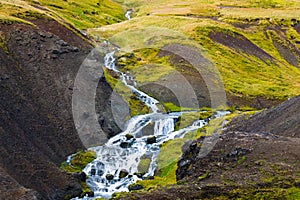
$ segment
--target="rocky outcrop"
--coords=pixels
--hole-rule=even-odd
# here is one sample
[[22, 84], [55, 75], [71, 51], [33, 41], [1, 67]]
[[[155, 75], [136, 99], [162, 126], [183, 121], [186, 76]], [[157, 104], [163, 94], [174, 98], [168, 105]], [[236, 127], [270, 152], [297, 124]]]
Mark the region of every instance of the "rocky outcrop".
[[[59, 167], [69, 154], [85, 148], [77, 134], [72, 117], [72, 98], [74, 79], [80, 66], [92, 47], [89, 43], [65, 27], [54, 21], [41, 20], [33, 21], [37, 27], [20, 24], [0, 25], [0, 33], [4, 40], [6, 48], [0, 48], [0, 58], [1, 62], [0, 69], [0, 133], [1, 137], [0, 148], [1, 185], [6, 185], [2, 178], [10, 183], [11, 191], [22, 191], [17, 193], [1, 192], [0, 199], [18, 199], [24, 190], [27, 195], [34, 195], [38, 198], [49, 199], [59, 199], [80, 195], [81, 187], [76, 178], [63, 172]], [[109, 117], [112, 116], [109, 101], [112, 90], [105, 80], [101, 78], [96, 101], [102, 106], [97, 106], [97, 112], [102, 120], [103, 127], [109, 127], [104, 129], [109, 136], [116, 134], [120, 130], [117, 125], [112, 123]], [[31, 189], [38, 192], [31, 192]]]

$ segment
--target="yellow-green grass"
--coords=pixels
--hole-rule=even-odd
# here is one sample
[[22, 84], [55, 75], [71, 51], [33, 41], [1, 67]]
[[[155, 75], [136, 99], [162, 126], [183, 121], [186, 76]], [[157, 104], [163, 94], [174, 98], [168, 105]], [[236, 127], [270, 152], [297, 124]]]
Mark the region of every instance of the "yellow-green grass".
[[148, 107], [145, 106], [141, 101], [137, 99], [127, 86], [118, 79], [111, 76], [106, 68], [105, 70], [104, 68], [104, 75], [106, 79], [106, 80], [110, 85], [115, 93], [121, 96], [122, 98], [127, 104], [130, 109], [130, 112], [131, 116], [135, 116], [135, 115], [148, 113], [149, 111]]
[[137, 83], [154, 82], [158, 80], [160, 78], [174, 70], [172, 66], [168, 63], [166, 58], [158, 58], [157, 55], [158, 51], [159, 53], [159, 49], [149, 48], [145, 48], [147, 49], [137, 49], [133, 51], [135, 57], [131, 58], [126, 58], [128, 57], [124, 56], [117, 60], [120, 67], [121, 65], [120, 70], [121, 70], [125, 72], [130, 72], [130, 73], [134, 78]]
[[244, 8], [251, 8], [251, 12], [254, 14], [260, 13], [260, 8], [267, 9], [277, 10], [284, 9], [288, 9], [297, 11], [297, 8], [299, 8], [299, 0], [232, 0], [234, 1], [226, 0], [152, 0], [150, 4], [149, 1], [145, 0], [138, 1], [134, 0], [124, 0], [123, 3], [129, 6], [134, 6], [137, 12], [137, 16], [140, 16], [148, 14], [163, 15], [198, 15], [205, 16], [220, 15], [221, 11], [226, 10], [228, 15], [231, 15], [230, 9], [233, 9], [232, 13], [234, 13], [240, 9], [241, 14]]
[[[47, 16], [56, 20], [62, 23], [70, 24], [78, 29], [84, 29], [103, 26], [109, 24], [116, 23], [125, 20], [124, 13], [125, 7], [113, 1], [109, 0], [28, 0], [24, 1], [18, 0], [3, 0], [0, 4], [0, 22], [5, 23], [19, 22], [24, 23], [28, 23], [27, 19], [31, 19], [38, 14], [40, 18], [42, 15]], [[27, 14], [24, 12], [30, 12]]]
[[[234, 27], [231, 23], [239, 21], [244, 22], [245, 18], [237, 19], [229, 18], [222, 21], [217, 21], [210, 19], [201, 19], [178, 16], [143, 16], [134, 18], [130, 21], [112, 25], [97, 29], [88, 30], [90, 34], [109, 39], [122, 47], [125, 47], [125, 51], [148, 48], [153, 47], [158, 49], [166, 44], [177, 43], [195, 46], [203, 51], [203, 49], [208, 53], [209, 59], [213, 62], [220, 72], [222, 76], [226, 91], [237, 96], [244, 96], [253, 97], [262, 96], [269, 99], [283, 99], [300, 94], [300, 69], [293, 66], [283, 59], [274, 45], [270, 34], [277, 35], [279, 39], [282, 43], [286, 43], [280, 38], [276, 32], [269, 30], [265, 35], [264, 30], [269, 26], [282, 25], [286, 30], [286, 38], [290, 40], [296, 47], [299, 47], [299, 35], [292, 27], [293, 22], [291, 21], [290, 16], [285, 16], [284, 20], [277, 18], [273, 20], [264, 18], [259, 19], [259, 24], [247, 29], [242, 29]], [[232, 49], [212, 41], [208, 36], [209, 32], [213, 31], [237, 33], [244, 36], [274, 58], [274, 62], [265, 62], [256, 57]], [[150, 39], [158, 37], [160, 42], [149, 44]], [[151, 64], [152, 60], [145, 58], [144, 64]], [[142, 66], [139, 66], [142, 70], [136, 70], [145, 73]], [[156, 76], [156, 72], [150, 72], [146, 74], [152, 73], [152, 76]], [[293, 14], [294, 18], [299, 18], [297, 14]], [[285, 12], [289, 12], [288, 8]]]
[[206, 119], [212, 116], [213, 112], [211, 110], [209, 111], [204, 111], [188, 112], [184, 113], [179, 117], [179, 121], [176, 124], [176, 128], [177, 130], [183, 128], [184, 128], [190, 125], [194, 122], [198, 120]]
[[93, 161], [96, 157], [96, 152], [92, 151], [79, 151], [79, 152], [72, 156], [72, 159], [70, 164], [66, 163], [67, 162], [62, 163], [61, 168], [67, 172], [71, 173], [76, 172], [81, 172], [87, 164]]

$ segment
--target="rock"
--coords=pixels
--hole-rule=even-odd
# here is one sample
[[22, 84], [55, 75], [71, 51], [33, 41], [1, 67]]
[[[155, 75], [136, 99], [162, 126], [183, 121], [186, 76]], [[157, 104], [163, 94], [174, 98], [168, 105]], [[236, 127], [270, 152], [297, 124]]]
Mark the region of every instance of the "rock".
[[130, 134], [126, 134], [125, 136], [127, 140], [129, 140], [135, 137]]
[[233, 157], [237, 156], [244, 155], [250, 152], [250, 150], [249, 149], [245, 149], [238, 147], [236, 148], [229, 153], [228, 152], [227, 157]]
[[94, 197], [94, 192], [92, 191], [90, 191], [86, 193], [88, 197]]
[[94, 168], [92, 168], [90, 173], [92, 174], [90, 175], [95, 175], [96, 173], [96, 169]]
[[119, 174], [119, 178], [124, 178], [129, 174], [127, 170], [123, 169], [122, 169]]
[[79, 172], [81, 173], [74, 173], [73, 176], [79, 180], [79, 181], [84, 182], [86, 181], [87, 175], [83, 172]]
[[106, 177], [107, 180], [113, 180], [114, 176], [111, 174], [107, 174]]
[[132, 184], [128, 186], [129, 191], [135, 190], [139, 190], [144, 188], [142, 185], [138, 184]]
[[146, 142], [147, 144], [151, 144], [156, 143], [156, 136], [152, 136], [152, 137], [147, 138]]
[[142, 178], [145, 173], [143, 172], [137, 172], [133, 174], [135, 175], [139, 178]]
[[57, 49], [53, 49], [52, 52], [54, 54], [61, 54], [61, 51]]
[[68, 46], [70, 45], [66, 42], [62, 40], [60, 40], [55, 43], [62, 46]]
[[127, 148], [131, 147], [132, 143], [126, 142], [122, 142], [120, 145], [121, 148]]
[[79, 49], [76, 47], [72, 47], [72, 50], [70, 51], [75, 52], [79, 52]]

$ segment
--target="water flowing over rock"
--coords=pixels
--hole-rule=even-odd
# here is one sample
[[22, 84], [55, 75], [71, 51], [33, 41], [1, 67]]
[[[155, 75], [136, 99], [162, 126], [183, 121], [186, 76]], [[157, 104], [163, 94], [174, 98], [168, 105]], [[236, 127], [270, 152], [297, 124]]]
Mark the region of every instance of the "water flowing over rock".
[[133, 11], [132, 9], [128, 10], [127, 10], [125, 14], [125, 16], [129, 21], [131, 19], [131, 15]]
[[[116, 60], [114, 57], [115, 51], [111, 51], [105, 55], [105, 67], [119, 74], [120, 79], [124, 85], [130, 88], [131, 92], [147, 106], [152, 112], [147, 114], [135, 116], [128, 121], [125, 130], [107, 141], [105, 145], [89, 148], [97, 153], [97, 158], [86, 166], [83, 171], [88, 175], [87, 183], [94, 193], [95, 197], [109, 198], [114, 192], [118, 192], [141, 189], [139, 185], [134, 184], [137, 180], [153, 178], [157, 166], [156, 159], [160, 150], [159, 145], [171, 139], [183, 137], [187, 133], [198, 129], [207, 124], [207, 120], [199, 120], [185, 128], [175, 131], [175, 124], [182, 113], [180, 112], [163, 114], [158, 107], [159, 101], [139, 90], [135, 86], [136, 84], [132, 77], [118, 70], [115, 65]], [[143, 173], [139, 172], [138, 166], [140, 161], [145, 155], [150, 159], [150, 163], [147, 169]], [[154, 124], [152, 134], [144, 136], [141, 131], [150, 124]], [[214, 116], [220, 116], [228, 112], [217, 112]], [[85, 200], [94, 199], [89, 197], [84, 197]], [[128, 82], [134, 82], [133, 86]]]

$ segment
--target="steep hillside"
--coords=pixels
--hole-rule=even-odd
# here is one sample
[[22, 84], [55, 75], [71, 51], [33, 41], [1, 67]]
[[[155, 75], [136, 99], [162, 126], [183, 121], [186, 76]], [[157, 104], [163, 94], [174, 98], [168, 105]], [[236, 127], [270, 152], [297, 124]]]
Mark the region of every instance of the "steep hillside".
[[[62, 199], [66, 197], [74, 197], [82, 194], [82, 188], [77, 177], [67, 173], [60, 169], [61, 163], [66, 160], [67, 156], [85, 148], [80, 139], [75, 128], [72, 113], [72, 100], [73, 86], [77, 72], [82, 63], [93, 47], [90, 41], [81, 36], [73, 29], [43, 15], [39, 15], [32, 18], [26, 16], [17, 23], [15, 18], [2, 21], [0, 28], [1, 43], [0, 48], [0, 94], [0, 133], [1, 137], [0, 146], [0, 164], [1, 186], [0, 199]], [[97, 97], [97, 105], [96, 110], [99, 115], [103, 129], [108, 136], [114, 135], [120, 131], [117, 125], [111, 122], [112, 115], [109, 100], [112, 90], [103, 77], [99, 83]], [[11, 4], [12, 7], [21, 8]], [[0, 12], [5, 12], [2, 7]]]
[[229, 127], [228, 131], [238, 131], [242, 132], [255, 133], [257, 132], [269, 134], [270, 133], [276, 135], [288, 137], [293, 137], [300, 138], [299, 132], [300, 128], [299, 120], [300, 122], [300, 96], [296, 97], [297, 98], [292, 98], [276, 107], [262, 111], [253, 116], [249, 119], [242, 118], [238, 118], [232, 122], [230, 127]]

